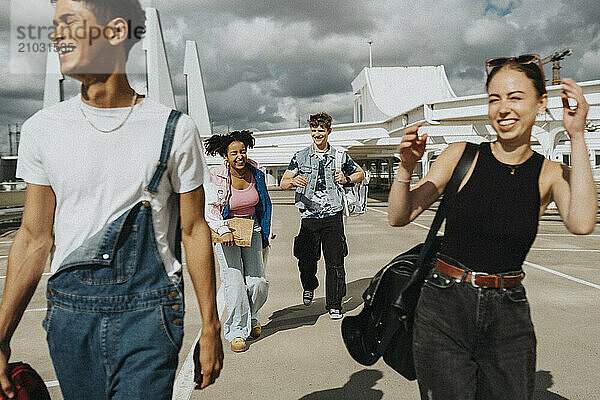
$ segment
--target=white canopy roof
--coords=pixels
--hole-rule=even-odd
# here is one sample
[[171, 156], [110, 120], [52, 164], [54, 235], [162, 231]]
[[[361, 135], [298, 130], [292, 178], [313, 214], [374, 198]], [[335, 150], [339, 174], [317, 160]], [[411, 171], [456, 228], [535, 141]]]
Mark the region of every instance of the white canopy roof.
[[352, 88], [355, 93], [366, 87], [366, 91], [380, 111], [389, 117], [405, 112], [421, 104], [426, 104], [456, 97], [448, 81], [443, 64], [439, 66], [397, 67], [378, 67], [364, 68], [361, 72], [352, 82]]

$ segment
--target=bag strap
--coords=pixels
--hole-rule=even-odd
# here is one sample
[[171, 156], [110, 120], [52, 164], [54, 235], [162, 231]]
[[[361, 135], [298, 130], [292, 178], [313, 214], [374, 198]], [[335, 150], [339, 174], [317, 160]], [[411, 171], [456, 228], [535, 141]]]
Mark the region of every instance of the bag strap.
[[167, 164], [172, 146], [177, 123], [182, 113], [176, 110], [171, 110], [170, 114], [167, 121], [164, 133], [160, 157], [152, 177], [149, 184], [147, 185], [146, 190], [152, 194], [156, 194], [158, 190], [158, 186], [163, 175], [167, 167]]
[[444, 190], [442, 199], [439, 206], [429, 231], [424, 245], [419, 255], [416, 265], [418, 266], [417, 271], [423, 270], [422, 266], [429, 254], [435, 242], [435, 238], [446, 216], [448, 199], [456, 194], [460, 185], [470, 168], [478, 150], [478, 145], [468, 142], [457, 165], [454, 170], [452, 175]]
[[335, 148], [335, 169], [341, 171], [343, 159], [345, 153], [344, 151], [337, 148]]
[[[348, 200], [343, 185], [336, 182], [334, 182], [336, 187], [340, 194], [342, 198], [342, 202], [343, 214], [347, 217], [351, 216], [350, 215]], [[343, 163], [343, 159], [345, 151], [339, 149], [334, 147], [335, 155], [335, 170], [341, 171]]]
[[409, 310], [414, 310], [415, 304], [404, 304], [408, 301], [404, 295], [407, 291], [421, 286], [416, 284], [423, 281], [428, 271], [424, 264], [430, 253], [436, 240], [437, 234], [446, 216], [448, 198], [456, 194], [461, 183], [469, 170], [478, 151], [479, 146], [473, 143], [467, 142], [463, 153], [443, 193], [443, 196], [426, 239], [415, 264], [417, 267], [410, 279], [394, 303], [392, 308], [398, 311], [398, 318], [394, 318], [387, 327], [377, 347], [378, 354], [383, 354], [389, 345], [393, 337], [402, 324], [408, 322], [408, 318]]

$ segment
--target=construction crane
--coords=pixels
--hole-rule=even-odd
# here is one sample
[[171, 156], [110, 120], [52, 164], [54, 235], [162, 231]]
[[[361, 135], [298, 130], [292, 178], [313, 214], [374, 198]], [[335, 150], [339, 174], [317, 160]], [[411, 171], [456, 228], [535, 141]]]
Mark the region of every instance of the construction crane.
[[591, 121], [587, 120], [585, 126], [585, 130], [589, 132], [595, 132], [599, 130], [600, 130], [600, 124], [593, 124]]
[[561, 83], [560, 70], [561, 69], [560, 65], [560, 61], [573, 53], [573, 49], [567, 49], [562, 51], [558, 51], [546, 57], [541, 60], [542, 64], [545, 64], [551, 62], [553, 63], [552, 72], [552, 85], [557, 85]]

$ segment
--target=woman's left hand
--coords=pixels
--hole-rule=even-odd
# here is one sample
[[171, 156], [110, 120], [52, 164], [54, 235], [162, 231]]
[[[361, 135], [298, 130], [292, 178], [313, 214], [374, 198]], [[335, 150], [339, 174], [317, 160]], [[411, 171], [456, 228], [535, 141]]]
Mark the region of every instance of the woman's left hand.
[[[566, 78], [562, 80], [563, 88], [561, 95], [563, 106], [563, 124], [570, 138], [579, 138], [583, 139], [587, 114], [588, 114], [589, 106], [583, 94], [583, 89], [572, 79]], [[578, 103], [574, 109], [569, 106], [569, 99], [573, 99]]]

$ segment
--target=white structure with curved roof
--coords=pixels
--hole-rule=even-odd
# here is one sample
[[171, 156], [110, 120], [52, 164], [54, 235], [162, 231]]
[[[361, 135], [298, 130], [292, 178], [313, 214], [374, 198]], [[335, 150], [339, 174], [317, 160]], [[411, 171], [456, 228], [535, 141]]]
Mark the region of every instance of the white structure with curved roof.
[[[432, 161], [449, 143], [462, 140], [477, 142], [494, 139], [496, 135], [487, 120], [487, 94], [457, 97], [449, 84], [443, 65], [408, 67], [365, 67], [351, 83], [354, 95], [354, 123], [334, 124], [330, 140], [332, 145], [341, 147], [364, 166], [387, 172], [387, 183], [391, 182], [397, 147], [405, 127], [418, 123], [425, 124], [420, 130], [429, 134], [429, 142], [418, 173], [426, 173]], [[255, 132], [256, 146], [248, 154], [266, 167], [270, 175], [268, 183], [276, 185], [293, 154], [312, 143], [308, 127], [270, 131]], [[148, 33], [144, 39], [147, 61], [148, 96], [174, 108], [174, 97], [158, 12], [152, 8], [147, 8]], [[533, 148], [550, 159], [569, 163], [570, 146], [562, 124], [561, 86], [549, 86], [548, 91], [549, 115], [539, 115], [532, 136]], [[183, 74], [186, 74], [188, 112], [204, 132], [209, 132], [210, 123], [200, 65], [195, 41], [187, 41]], [[586, 135], [592, 167], [600, 167], [600, 81], [579, 82], [591, 107], [588, 117], [590, 124]], [[48, 59], [44, 107], [62, 99], [61, 79], [56, 60]], [[221, 163], [221, 157], [208, 157], [209, 164]], [[49, 58], [58, 55], [50, 53]]]
[[404, 67], [372, 67], [364, 68], [352, 82], [352, 88], [355, 95], [354, 108], [354, 122], [360, 122], [387, 119], [419, 105], [456, 97], [448, 81], [443, 64], [439, 66]]

